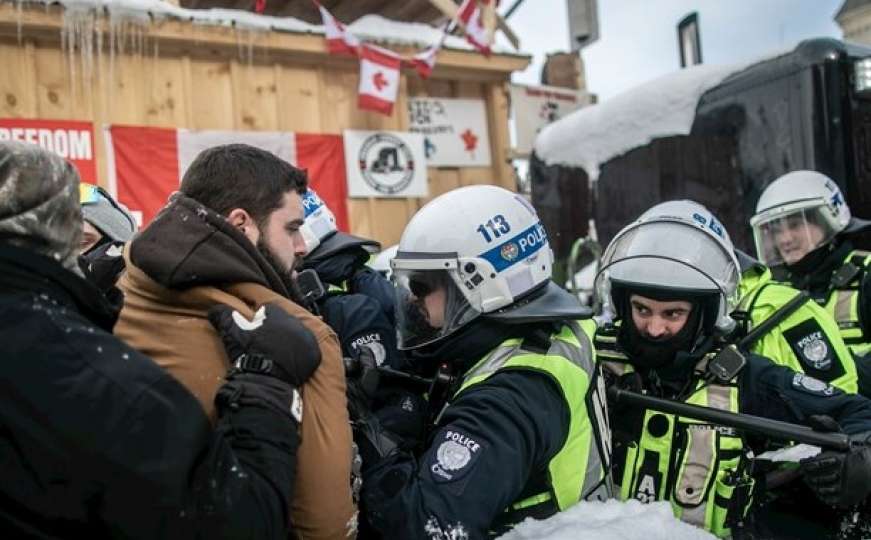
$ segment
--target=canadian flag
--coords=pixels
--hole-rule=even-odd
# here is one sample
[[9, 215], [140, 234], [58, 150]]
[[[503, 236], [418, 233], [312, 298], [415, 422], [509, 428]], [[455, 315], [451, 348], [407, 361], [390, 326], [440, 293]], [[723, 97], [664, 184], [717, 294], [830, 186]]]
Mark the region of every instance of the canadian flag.
[[343, 141], [340, 135], [320, 135], [282, 132], [190, 131], [192, 130], [112, 125], [104, 129], [108, 158], [109, 187], [119, 200], [130, 208], [142, 226], [146, 225], [164, 205], [171, 193], [178, 190], [181, 179], [195, 157], [204, 149], [223, 144], [243, 143], [267, 150], [300, 168], [307, 170], [310, 184], [334, 213], [340, 229], [348, 231], [347, 204], [347, 188]]
[[401, 59], [396, 53], [370, 44], [363, 44], [360, 48], [360, 81], [358, 91], [358, 106], [362, 109], [372, 110], [387, 115], [391, 115], [393, 106], [397, 98], [400, 81], [400, 73]]
[[345, 54], [356, 55], [361, 43], [359, 39], [347, 30], [343, 24], [333, 17], [331, 13], [318, 2], [313, 0], [320, 12], [325, 31], [326, 38], [328, 45], [328, 50], [330, 54]]
[[[478, 50], [486, 56], [491, 55], [490, 38], [486, 29], [483, 23], [482, 15], [482, 11], [477, 0], [464, 0], [457, 13], [457, 19], [463, 26], [468, 41]], [[489, 4], [489, 0], [483, 0], [483, 4]]]
[[410, 62], [421, 78], [426, 79], [430, 76], [434, 68], [436, 61], [436, 57], [441, 47], [442, 43], [441, 41], [414, 55]]

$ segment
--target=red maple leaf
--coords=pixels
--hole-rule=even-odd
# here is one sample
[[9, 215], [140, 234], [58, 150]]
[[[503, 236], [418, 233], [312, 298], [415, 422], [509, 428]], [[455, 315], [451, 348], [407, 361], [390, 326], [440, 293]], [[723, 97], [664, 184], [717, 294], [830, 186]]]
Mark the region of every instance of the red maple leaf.
[[478, 138], [471, 130], [467, 128], [464, 132], [460, 135], [465, 145], [465, 150], [471, 152], [472, 152], [476, 149]]
[[378, 92], [381, 92], [383, 88], [389, 84], [389, 82], [381, 71], [377, 71], [372, 77], [372, 81]]

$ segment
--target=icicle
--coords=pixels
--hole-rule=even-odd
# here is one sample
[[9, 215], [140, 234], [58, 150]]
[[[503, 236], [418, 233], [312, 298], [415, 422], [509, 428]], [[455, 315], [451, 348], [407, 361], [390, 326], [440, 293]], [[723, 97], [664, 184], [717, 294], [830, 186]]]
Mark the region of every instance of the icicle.
[[253, 66], [254, 52], [254, 46], [257, 35], [256, 31], [252, 29], [246, 30], [246, 37], [247, 47], [246, 56], [247, 62], [249, 66]]
[[23, 4], [24, 0], [15, 0], [16, 9], [17, 31], [17, 38], [19, 47], [22, 43], [22, 24], [23, 8]]
[[108, 102], [106, 108], [106, 112], [107, 116], [111, 116], [112, 112], [114, 91], [115, 77], [114, 71], [118, 37], [117, 32], [119, 24], [114, 14], [110, 10], [109, 25], [109, 59], [108, 74], [106, 84], [106, 94]]

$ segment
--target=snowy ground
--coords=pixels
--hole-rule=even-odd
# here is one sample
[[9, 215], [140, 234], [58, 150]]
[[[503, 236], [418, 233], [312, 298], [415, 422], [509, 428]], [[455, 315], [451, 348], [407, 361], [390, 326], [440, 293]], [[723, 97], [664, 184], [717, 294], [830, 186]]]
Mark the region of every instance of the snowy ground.
[[643, 504], [634, 500], [623, 502], [613, 500], [602, 503], [595, 502], [579, 504], [546, 520], [538, 521], [527, 519], [499, 540], [691, 540], [712, 540], [714, 536], [702, 530], [679, 521], [673, 515], [670, 505], [666, 502]]

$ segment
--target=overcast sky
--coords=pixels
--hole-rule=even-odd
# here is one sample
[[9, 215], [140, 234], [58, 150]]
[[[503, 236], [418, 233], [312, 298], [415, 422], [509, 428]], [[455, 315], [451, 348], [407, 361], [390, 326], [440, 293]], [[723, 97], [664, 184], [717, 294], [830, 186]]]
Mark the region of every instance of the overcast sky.
[[[599, 0], [600, 39], [583, 50], [582, 57], [585, 63], [588, 90], [599, 95], [600, 101], [634, 86], [679, 68], [676, 31], [677, 22], [692, 11], [698, 11], [701, 31], [703, 62], [708, 63], [730, 63], [754, 58], [779, 50], [789, 49], [803, 39], [824, 36], [840, 38], [842, 33], [832, 18], [844, 0]], [[568, 30], [566, 0], [526, 0], [508, 21], [520, 38], [523, 51], [533, 54], [533, 62], [527, 70], [514, 76], [513, 81], [528, 84], [539, 84], [542, 64], [547, 53], [568, 50]], [[515, 0], [502, 0], [500, 10], [504, 13]]]

